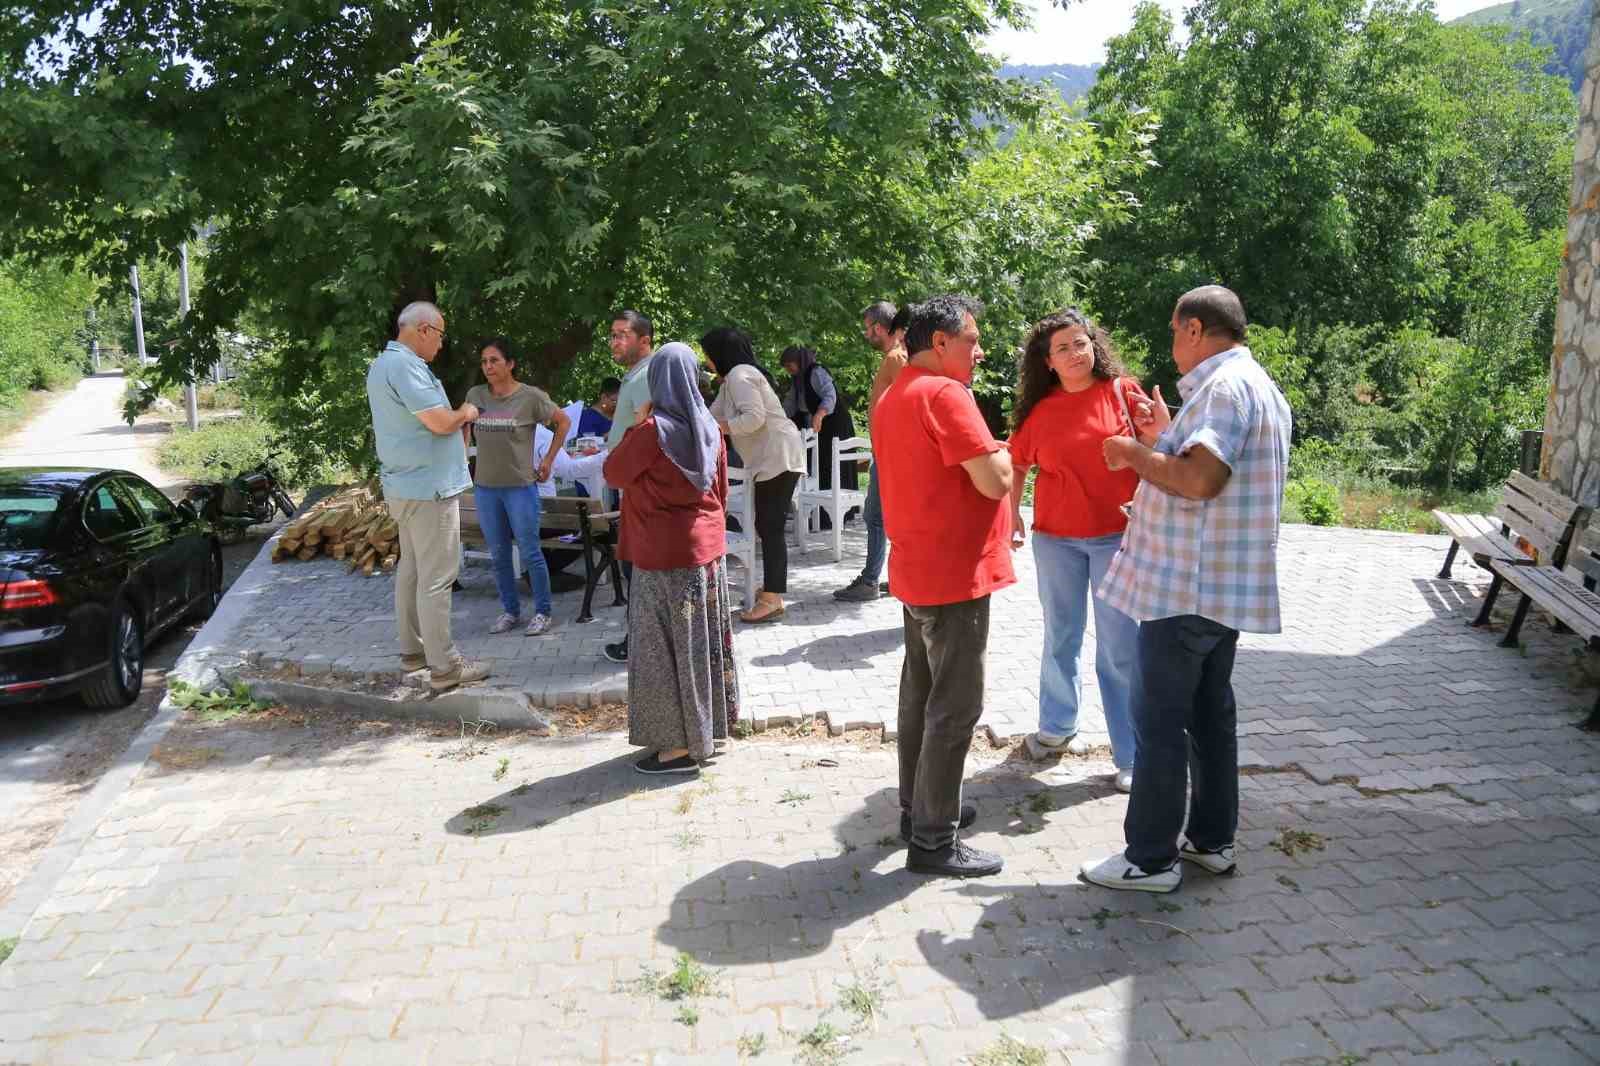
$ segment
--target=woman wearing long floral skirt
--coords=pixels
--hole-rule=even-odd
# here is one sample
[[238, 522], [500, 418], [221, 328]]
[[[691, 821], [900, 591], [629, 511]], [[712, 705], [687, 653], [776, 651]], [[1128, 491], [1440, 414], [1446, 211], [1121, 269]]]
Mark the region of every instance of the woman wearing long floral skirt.
[[695, 774], [737, 718], [738, 692], [724, 564], [727, 467], [722, 437], [698, 390], [695, 354], [684, 344], [672, 342], [657, 350], [647, 371], [650, 397], [604, 465], [605, 482], [623, 491], [619, 555], [634, 565], [629, 607], [629, 741], [652, 752], [635, 765], [642, 774]]

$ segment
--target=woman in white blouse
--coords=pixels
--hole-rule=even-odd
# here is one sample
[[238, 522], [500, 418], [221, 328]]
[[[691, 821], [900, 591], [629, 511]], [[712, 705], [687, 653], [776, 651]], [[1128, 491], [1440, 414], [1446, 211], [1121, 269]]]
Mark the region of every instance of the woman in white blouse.
[[758, 364], [750, 338], [737, 328], [718, 327], [701, 338], [700, 345], [722, 385], [710, 410], [722, 431], [729, 437], [754, 482], [753, 501], [755, 532], [762, 544], [764, 582], [756, 603], [740, 619], [749, 624], [771, 622], [783, 616], [787, 577], [787, 547], [783, 526], [796, 485], [805, 470], [805, 448], [798, 430], [785, 413], [768, 373]]

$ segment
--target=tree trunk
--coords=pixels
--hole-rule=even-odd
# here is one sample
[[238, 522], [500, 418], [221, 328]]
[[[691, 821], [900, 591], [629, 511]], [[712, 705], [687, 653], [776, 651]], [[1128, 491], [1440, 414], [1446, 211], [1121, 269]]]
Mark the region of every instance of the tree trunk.
[[528, 378], [535, 384], [548, 390], [560, 376], [562, 370], [593, 341], [593, 322], [571, 321], [558, 336], [541, 343], [531, 349], [530, 353]]

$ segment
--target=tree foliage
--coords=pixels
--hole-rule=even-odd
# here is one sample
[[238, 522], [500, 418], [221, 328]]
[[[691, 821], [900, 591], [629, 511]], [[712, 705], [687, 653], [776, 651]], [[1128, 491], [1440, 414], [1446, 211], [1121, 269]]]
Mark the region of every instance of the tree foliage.
[[[1242, 293], [1265, 358], [1296, 400], [1297, 434], [1335, 441], [1367, 469], [1408, 468], [1446, 486], [1462, 475], [1477, 484], [1503, 476], [1513, 456], [1514, 428], [1539, 422], [1571, 168], [1575, 113], [1568, 87], [1542, 70], [1546, 53], [1501, 30], [1439, 25], [1427, 4], [1413, 0], [1201, 0], [1189, 10], [1187, 44], [1176, 43], [1171, 20], [1155, 4], [1141, 4], [1130, 32], [1112, 41], [1100, 80], [1087, 99], [1089, 115], [1109, 130], [1153, 112], [1160, 120], [1152, 166], [1132, 183], [1141, 208], [1101, 231], [1088, 250], [1106, 264], [1088, 280], [1092, 300], [1114, 323], [1163, 353], [1173, 299], [1191, 286], [1218, 280]], [[1157, 376], [1175, 376], [1164, 358]]]
[[[627, 303], [653, 313], [664, 337], [735, 321], [773, 349], [791, 340], [858, 342], [858, 312], [869, 299], [921, 292], [945, 279], [983, 283], [980, 243], [1001, 240], [1013, 290], [1063, 287], [1019, 258], [1055, 224], [1075, 226], [1103, 215], [1091, 181], [1072, 179], [1061, 192], [1010, 189], [982, 164], [998, 126], [1036, 121], [1013, 154], [1046, 169], [1097, 160], [1100, 135], [1043, 109], [1044, 91], [1000, 78], [978, 45], [991, 26], [1019, 18], [1014, 0], [768, 0], [667, 5], [641, 0], [602, 3], [296, 0], [267, 4], [53, 1], [27, 7], [0, 32], [0, 136], [13, 162], [0, 177], [0, 249], [89, 256], [112, 279], [137, 258], [169, 254], [201, 223], [211, 223], [207, 281], [162, 371], [179, 379], [215, 360], [219, 338], [246, 321], [270, 351], [282, 418], [360, 446], [362, 369], [405, 301], [432, 297], [444, 308], [453, 337], [437, 368], [457, 389], [476, 371], [470, 338], [500, 332], [526, 341], [525, 375], [548, 385], [596, 344], [612, 309]], [[991, 214], [955, 235], [933, 209], [966, 195]], [[1027, 224], [1026, 234], [998, 236], [1011, 219]], [[1083, 208], [1086, 218], [1058, 218], [1062, 207]]]
[[23, 390], [61, 387], [76, 380], [87, 364], [88, 331], [84, 312], [94, 303], [96, 287], [90, 275], [69, 263], [10, 261], [0, 262], [0, 407], [12, 405]]

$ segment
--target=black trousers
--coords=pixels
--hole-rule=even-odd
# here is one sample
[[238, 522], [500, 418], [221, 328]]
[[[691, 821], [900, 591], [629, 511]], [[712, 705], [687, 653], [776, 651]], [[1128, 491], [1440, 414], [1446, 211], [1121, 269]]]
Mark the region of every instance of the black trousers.
[[959, 822], [964, 765], [983, 707], [985, 659], [990, 613], [990, 597], [986, 596], [973, 600], [931, 607], [903, 606], [905, 651], [898, 695], [899, 800], [902, 811], [911, 817], [913, 843], [924, 849], [940, 849], [955, 840]]
[[1239, 632], [1196, 614], [1145, 621], [1139, 628], [1138, 667], [1131, 700], [1137, 746], [1133, 788], [1125, 818], [1126, 859], [1149, 873], [1165, 869], [1177, 860], [1180, 830], [1194, 845], [1211, 850], [1234, 843], [1239, 809], [1237, 715], [1231, 680]]
[[755, 533], [760, 538], [763, 557], [763, 587], [765, 591], [777, 594], [785, 594], [787, 587], [787, 546], [784, 529], [786, 517], [800, 474], [796, 472], [786, 472], [768, 480], [755, 482], [753, 498]]

